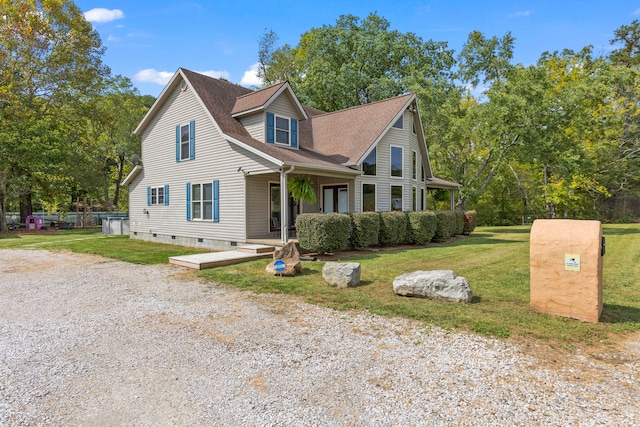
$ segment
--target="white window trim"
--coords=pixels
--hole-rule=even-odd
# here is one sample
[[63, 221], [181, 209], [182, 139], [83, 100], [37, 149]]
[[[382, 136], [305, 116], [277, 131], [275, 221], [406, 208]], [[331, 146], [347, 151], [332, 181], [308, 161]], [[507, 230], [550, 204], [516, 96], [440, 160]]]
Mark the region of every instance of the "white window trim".
[[424, 211], [426, 210], [426, 198], [427, 192], [426, 194], [426, 189], [422, 187], [421, 189], [420, 187], [421, 201], [421, 210]]
[[[412, 210], [414, 211], [418, 211], [418, 189], [416, 185], [413, 185], [412, 188], [411, 200], [412, 206]], [[414, 196], [415, 194], [415, 198]]]
[[[185, 124], [187, 125], [180, 125], [180, 161], [190, 160], [191, 154], [191, 143], [190, 145], [191, 137], [191, 128], [190, 123]], [[186, 127], [188, 132], [187, 135], [187, 139], [185, 143], [182, 139], [182, 130], [185, 126]], [[185, 145], [187, 146], [187, 156], [183, 158], [183, 152], [182, 148], [184, 144]]]
[[418, 154], [416, 150], [412, 150], [412, 180], [417, 182], [418, 178]]
[[[400, 146], [390, 145], [389, 151], [390, 157], [389, 156], [390, 161], [389, 166], [390, 167], [389, 171], [389, 175], [391, 179], [404, 179], [404, 147]], [[400, 176], [394, 176], [392, 175], [393, 169], [393, 148], [398, 148], [400, 149], [402, 153], [401, 157], [402, 171], [402, 175]]]
[[[400, 130], [404, 130], [404, 114], [403, 114], [399, 116], [399, 118], [395, 121], [394, 121], [391, 127], [393, 129]], [[402, 123], [400, 127], [397, 127], [396, 125], [398, 121], [399, 121], [402, 120]]]
[[361, 207], [360, 205], [361, 212], [369, 212], [364, 210], [364, 185], [373, 185], [374, 187], [374, 208], [373, 212], [377, 212], [378, 210], [378, 192], [377, 185], [376, 183], [362, 182], [361, 187]]
[[[150, 197], [150, 206], [159, 206], [164, 205], [164, 201], [166, 196], [164, 193], [164, 186], [157, 186], [155, 187], [150, 187], [151, 194]], [[162, 202], [159, 201], [159, 193], [160, 189], [162, 192]], [[154, 203], [154, 198], [155, 197], [155, 201]], [[154, 192], [155, 192], [155, 196], [154, 196]]]
[[[291, 118], [289, 117], [279, 115], [274, 113], [274, 126], [273, 130], [274, 134], [273, 136], [275, 145], [290, 147], [291, 147]], [[277, 135], [278, 131], [277, 122], [278, 118], [282, 119], [287, 120], [289, 125], [288, 128], [288, 143], [284, 143], [280, 142], [277, 141]]]
[[[191, 189], [190, 187], [191, 195], [191, 221], [213, 222], [214, 214], [213, 210], [214, 208], [213, 204], [214, 204], [213, 184], [210, 180], [209, 182], [205, 181], [206, 182], [195, 183], [191, 183]], [[211, 219], [203, 219], [204, 209], [204, 190], [203, 186], [209, 184], [212, 186], [211, 191], [211, 200], [206, 202], [211, 204], [211, 211], [212, 215]], [[200, 185], [200, 198], [198, 201], [194, 200], [193, 195], [193, 186]], [[200, 217], [196, 219], [195, 214], [194, 203], [200, 202]]]
[[[377, 176], [378, 176], [378, 163], [377, 146], [376, 146], [371, 150], [373, 151], [369, 152], [363, 161], [361, 168], [363, 174], [362, 176], [372, 177]], [[371, 153], [371, 152], [375, 152], [376, 172], [374, 175], [368, 175], [364, 173], [364, 163], [365, 161]]]
[[405, 199], [404, 194], [404, 185], [402, 184], [391, 184], [390, 187], [390, 191], [389, 195], [390, 195], [389, 199], [390, 203], [390, 211], [394, 211], [393, 206], [393, 195], [392, 197], [393, 191], [393, 187], [401, 187], [402, 191], [402, 198], [401, 207], [400, 211], [404, 211], [404, 203]]

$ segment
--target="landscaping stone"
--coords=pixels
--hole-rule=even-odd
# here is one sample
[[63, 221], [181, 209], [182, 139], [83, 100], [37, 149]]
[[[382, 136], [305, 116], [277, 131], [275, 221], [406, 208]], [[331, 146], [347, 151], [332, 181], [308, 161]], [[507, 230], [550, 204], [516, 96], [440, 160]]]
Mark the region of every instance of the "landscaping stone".
[[[302, 272], [302, 265], [300, 261], [300, 255], [295, 242], [288, 242], [284, 247], [279, 250], [274, 251], [273, 260], [266, 268], [266, 272], [274, 275], [293, 276]], [[285, 264], [285, 269], [281, 272], [277, 272], [274, 267], [274, 263], [278, 260], [282, 260]]]
[[349, 287], [355, 287], [360, 284], [361, 267], [359, 263], [349, 262], [345, 263], [335, 262], [326, 262], [322, 270], [323, 279], [326, 281], [328, 285], [343, 289]]
[[404, 274], [395, 278], [393, 282], [393, 289], [396, 294], [403, 296], [409, 296], [457, 302], [471, 303], [472, 297], [472, 292], [469, 283], [464, 277], [456, 276], [454, 272], [450, 270], [434, 270], [432, 271], [417, 271], [412, 273]]

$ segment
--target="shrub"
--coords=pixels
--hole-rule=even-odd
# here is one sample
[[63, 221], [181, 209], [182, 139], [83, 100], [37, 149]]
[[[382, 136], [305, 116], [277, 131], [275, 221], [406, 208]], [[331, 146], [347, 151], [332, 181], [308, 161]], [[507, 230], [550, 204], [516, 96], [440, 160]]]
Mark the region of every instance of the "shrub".
[[388, 212], [384, 212], [380, 213], [380, 234], [379, 241], [381, 245], [389, 245], [406, 243], [407, 241], [408, 218], [406, 212], [396, 211], [392, 211]]
[[459, 235], [463, 234], [464, 230], [465, 215], [464, 211], [460, 210], [456, 210], [455, 212], [454, 210], [455, 222], [455, 227], [453, 235]]
[[351, 246], [356, 249], [361, 249], [379, 244], [380, 224], [380, 215], [375, 212], [357, 212], [351, 214], [352, 227], [351, 242]]
[[453, 211], [436, 211], [437, 222], [436, 226], [436, 230], [433, 239], [434, 242], [442, 242], [446, 241], [449, 237], [453, 236], [455, 231], [455, 215]]
[[470, 211], [466, 211], [464, 214], [464, 227], [463, 234], [467, 234], [467, 235], [474, 231], [475, 227], [475, 221], [476, 213], [475, 209]]
[[296, 224], [297, 237], [301, 247], [313, 252], [323, 253], [346, 249], [349, 245], [349, 241], [351, 234], [351, 219], [349, 215], [345, 214], [331, 213], [313, 214], [302, 214], [297, 217]]
[[431, 211], [420, 211], [418, 212], [409, 212], [408, 215], [409, 230], [410, 234], [409, 235], [411, 243], [418, 245], [424, 245], [430, 242], [433, 238], [436, 230], [437, 220], [435, 212]]

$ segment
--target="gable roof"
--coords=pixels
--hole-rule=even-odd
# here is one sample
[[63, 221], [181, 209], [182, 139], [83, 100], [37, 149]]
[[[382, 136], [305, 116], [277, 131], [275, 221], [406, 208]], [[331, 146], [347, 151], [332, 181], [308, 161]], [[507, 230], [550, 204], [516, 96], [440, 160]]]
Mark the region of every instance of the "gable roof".
[[299, 102], [292, 90], [289, 83], [286, 81], [270, 87], [238, 97], [234, 106], [231, 112], [231, 116], [235, 118], [256, 112], [265, 110], [274, 100], [284, 92], [286, 92], [292, 102], [297, 108], [302, 118], [306, 119], [307, 115], [303, 107]]
[[[168, 94], [180, 85], [185, 89], [189, 86], [215, 126], [229, 142], [240, 146], [281, 167], [285, 165], [298, 165], [307, 168], [357, 175], [361, 174], [360, 170], [352, 168], [361, 162], [404, 112], [416, 102], [416, 94], [409, 94], [329, 113], [300, 104], [287, 81], [259, 91], [254, 91], [235, 84], [181, 68], [179, 68], [134, 132], [140, 135], [164, 103]], [[284, 93], [291, 97], [300, 112], [298, 150], [266, 143], [252, 137], [237, 117], [265, 110], [273, 100]], [[432, 176], [424, 138], [419, 136], [421, 150], [427, 159], [427, 176]], [[423, 134], [418, 120], [418, 135]]]

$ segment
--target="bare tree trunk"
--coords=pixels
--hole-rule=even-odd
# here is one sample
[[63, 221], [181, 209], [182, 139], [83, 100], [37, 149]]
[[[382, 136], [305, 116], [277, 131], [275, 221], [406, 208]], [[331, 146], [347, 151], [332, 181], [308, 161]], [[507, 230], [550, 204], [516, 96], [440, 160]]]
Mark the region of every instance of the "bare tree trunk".
[[32, 198], [32, 192], [30, 188], [20, 197], [20, 220], [22, 223], [26, 223], [26, 216], [32, 215], [33, 211]]
[[125, 156], [123, 155], [119, 155], [118, 158], [118, 173], [116, 186], [113, 201], [113, 205], [118, 206], [120, 194], [120, 185], [122, 181], [124, 172], [124, 168]]
[[549, 202], [547, 195], [548, 181], [548, 166], [545, 164], [543, 168], [544, 190], [544, 196], [547, 214], [547, 219], [551, 219], [555, 218], [555, 207], [553, 203]]
[[0, 232], [7, 233], [7, 225], [6, 218], [8, 202], [8, 194], [7, 175], [5, 172], [1, 172], [0, 175]]

